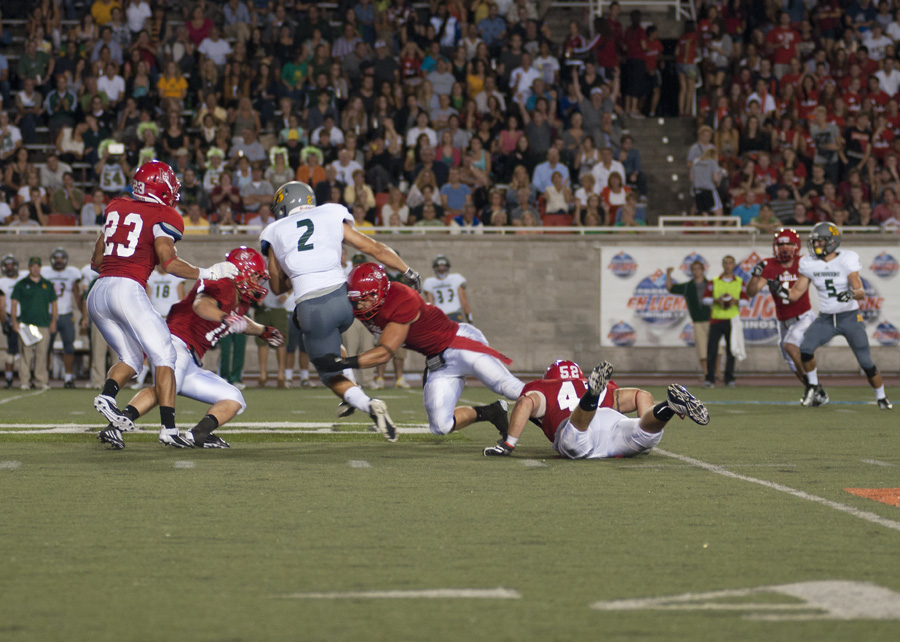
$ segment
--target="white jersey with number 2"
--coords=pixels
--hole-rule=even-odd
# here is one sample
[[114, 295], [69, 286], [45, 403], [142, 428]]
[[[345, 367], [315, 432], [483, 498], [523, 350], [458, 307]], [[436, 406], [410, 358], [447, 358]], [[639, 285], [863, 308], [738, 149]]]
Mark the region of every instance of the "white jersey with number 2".
[[329, 202], [309, 210], [301, 211], [269, 224], [259, 236], [264, 248], [270, 245], [280, 265], [291, 281], [295, 298], [299, 301], [312, 293], [335, 288], [346, 281], [341, 259], [345, 221], [353, 225], [354, 220], [347, 207]]
[[859, 309], [859, 303], [854, 298], [847, 302], [840, 302], [837, 298], [838, 294], [851, 289], [848, 278], [850, 274], [861, 270], [861, 263], [859, 255], [855, 252], [845, 250], [840, 252], [831, 260], [827, 262], [808, 255], [801, 257], [799, 265], [799, 272], [810, 280], [817, 290], [819, 312], [823, 314], [834, 314]]

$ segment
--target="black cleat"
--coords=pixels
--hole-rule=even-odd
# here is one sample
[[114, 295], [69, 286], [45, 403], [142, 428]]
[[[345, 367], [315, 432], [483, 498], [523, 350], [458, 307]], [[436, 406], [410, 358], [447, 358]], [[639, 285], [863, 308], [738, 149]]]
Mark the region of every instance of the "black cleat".
[[94, 398], [94, 407], [99, 412], [114, 426], [121, 431], [131, 431], [135, 430], [134, 422], [122, 411], [118, 408], [114, 398], [101, 394]]
[[213, 448], [230, 448], [230, 444], [226, 442], [217, 435], [212, 433], [208, 434], [199, 433], [195, 434], [193, 430], [185, 432], [184, 439], [191, 444], [192, 447]]
[[613, 365], [607, 361], [604, 361], [593, 369], [588, 378], [588, 389], [591, 394], [597, 396], [601, 395], [605, 389], [613, 373]]
[[180, 435], [177, 429], [170, 431], [164, 428], [161, 428], [158, 439], [162, 445], [171, 446], [178, 448], [193, 448], [194, 444]]
[[343, 418], [351, 416], [355, 411], [356, 409], [351, 405], [345, 401], [341, 401], [338, 407], [337, 412], [337, 418]]
[[120, 450], [125, 448], [125, 446], [121, 431], [110, 423], [107, 427], [99, 432], [97, 438], [103, 443], [109, 444], [112, 449]]
[[500, 434], [501, 441], [505, 441], [508, 436], [509, 425], [508, 418], [508, 412], [509, 406], [507, 400], [498, 400], [484, 407], [483, 412], [483, 418], [493, 424]]
[[884, 410], [892, 410], [893, 406], [886, 397], [885, 398], [877, 399], [877, 405], [879, 409]]
[[76, 388], [75, 383], [73, 380], [69, 380], [64, 383], [64, 388], [67, 389], [74, 389]]
[[817, 385], [815, 394], [812, 403], [812, 407], [820, 407], [826, 405], [829, 401], [829, 397], [823, 386]]
[[813, 404], [817, 391], [818, 385], [807, 384], [803, 395], [801, 399], [801, 405], [805, 407], [809, 407]]

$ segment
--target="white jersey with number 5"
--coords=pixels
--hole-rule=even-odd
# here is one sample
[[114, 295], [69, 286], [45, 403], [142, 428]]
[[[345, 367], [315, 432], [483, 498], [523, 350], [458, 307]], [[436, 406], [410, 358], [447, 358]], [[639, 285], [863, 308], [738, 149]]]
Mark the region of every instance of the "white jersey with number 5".
[[269, 224], [259, 236], [266, 255], [268, 245], [272, 248], [279, 264], [290, 279], [296, 300], [306, 299], [308, 294], [335, 289], [346, 281], [341, 259], [345, 221], [353, 225], [354, 220], [347, 208], [338, 204], [328, 203], [309, 210], [301, 211]]
[[861, 263], [859, 255], [855, 252], [845, 250], [840, 252], [831, 260], [827, 262], [807, 255], [802, 257], [799, 264], [799, 272], [810, 280], [817, 290], [819, 312], [823, 314], [834, 314], [859, 309], [859, 303], [855, 299], [845, 302], [837, 301], [838, 294], [851, 289], [848, 278], [850, 274], [861, 270]]
[[465, 277], [457, 273], [450, 273], [445, 278], [441, 279], [437, 277], [430, 277], [425, 280], [423, 286], [423, 291], [431, 294], [434, 299], [434, 305], [448, 315], [454, 313], [462, 311], [458, 292], [460, 287], [464, 287], [466, 283]]
[[184, 281], [182, 278], [166, 273], [161, 274], [155, 269], [148, 279], [147, 286], [150, 301], [153, 307], [164, 319], [173, 305], [179, 301], [178, 292], [178, 284]]

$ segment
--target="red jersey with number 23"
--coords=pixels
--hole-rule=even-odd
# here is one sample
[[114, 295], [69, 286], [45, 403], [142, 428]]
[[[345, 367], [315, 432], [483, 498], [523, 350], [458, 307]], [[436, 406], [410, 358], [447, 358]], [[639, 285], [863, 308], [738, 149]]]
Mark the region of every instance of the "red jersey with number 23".
[[[793, 262], [788, 266], [784, 266], [774, 257], [766, 258], [764, 267], [761, 277], [767, 280], [780, 280], [789, 291], [800, 276], [799, 269], [800, 255], [795, 255]], [[775, 305], [776, 318], [781, 321], [792, 319], [798, 317], [811, 309], [808, 289], [797, 301], [787, 304], [783, 303], [779, 298], [773, 297]]]
[[380, 333], [391, 322], [410, 325], [404, 345], [408, 348], [427, 356], [438, 354], [448, 348], [455, 337], [459, 327], [458, 323], [449, 319], [445, 313], [438, 308], [426, 302], [415, 290], [399, 282], [392, 282], [383, 305], [376, 315], [371, 319], [363, 322], [371, 332]]
[[220, 279], [215, 281], [203, 280], [197, 281], [185, 298], [172, 306], [167, 317], [167, 323], [172, 335], [182, 339], [195, 353], [198, 358], [202, 358], [206, 351], [214, 347], [221, 338], [229, 333], [229, 328], [225, 323], [207, 320], [196, 314], [192, 307], [198, 294], [203, 294], [211, 297], [217, 301], [221, 310], [228, 314], [233, 312], [239, 315], [245, 315], [250, 307], [240, 299], [233, 281], [229, 279]]
[[[540, 393], [545, 399], [545, 413], [540, 419], [540, 425], [546, 437], [553, 443], [558, 429], [571, 414], [578, 405], [587, 388], [586, 379], [542, 379], [530, 382], [525, 385], [520, 396], [523, 396], [530, 392]], [[606, 392], [598, 407], [603, 408], [613, 408], [614, 392], [619, 387], [611, 380], [607, 385]]]
[[126, 198], [115, 198], [105, 207], [104, 240], [104, 254], [99, 277], [121, 277], [133, 279], [146, 288], [147, 281], [158, 261], [154, 246], [155, 237], [166, 235], [177, 241], [181, 239], [184, 229], [183, 219], [174, 208], [161, 204], [144, 202]]

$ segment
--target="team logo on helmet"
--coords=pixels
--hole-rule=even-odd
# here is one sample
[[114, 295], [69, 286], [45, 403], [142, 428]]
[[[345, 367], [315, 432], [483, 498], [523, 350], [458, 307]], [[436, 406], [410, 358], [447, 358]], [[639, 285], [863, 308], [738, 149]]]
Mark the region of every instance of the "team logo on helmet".
[[875, 274], [882, 278], [890, 278], [896, 275], [900, 269], [900, 263], [891, 255], [886, 252], [883, 252], [875, 257], [869, 269]]
[[634, 328], [623, 320], [612, 327], [608, 335], [609, 340], [616, 346], [621, 347], [631, 346], [635, 344], [637, 336]]
[[877, 326], [876, 330], [872, 336], [881, 346], [895, 346], [900, 345], [900, 330], [888, 321], [884, 321]]
[[632, 256], [624, 252], [620, 252], [613, 257], [608, 265], [608, 269], [615, 275], [621, 278], [626, 278], [631, 276], [638, 270], [638, 265]]

